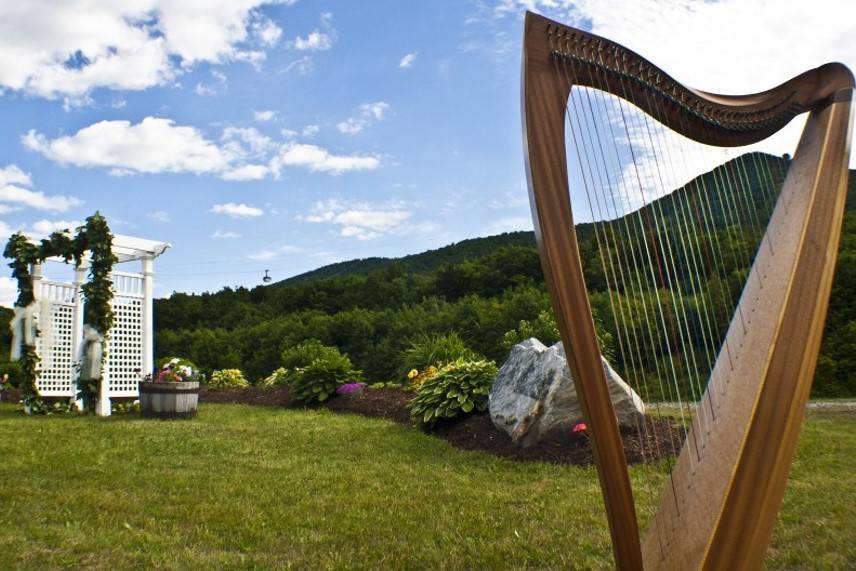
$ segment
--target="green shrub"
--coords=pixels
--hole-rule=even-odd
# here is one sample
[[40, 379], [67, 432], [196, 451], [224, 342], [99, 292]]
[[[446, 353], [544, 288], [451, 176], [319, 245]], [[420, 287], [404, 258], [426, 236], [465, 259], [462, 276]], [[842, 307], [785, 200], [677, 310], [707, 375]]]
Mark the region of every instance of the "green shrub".
[[244, 377], [242, 372], [238, 369], [224, 369], [213, 371], [207, 385], [212, 387], [225, 388], [245, 388], [249, 387], [249, 383]]
[[307, 366], [317, 359], [329, 359], [341, 355], [338, 348], [324, 345], [316, 339], [308, 339], [295, 346], [287, 348], [282, 352], [281, 361], [281, 366], [286, 369], [291, 370], [302, 368]]
[[476, 361], [485, 358], [469, 348], [456, 332], [452, 331], [445, 335], [430, 335], [422, 334], [411, 341], [409, 345], [401, 354], [401, 366], [399, 370], [400, 375], [404, 377], [412, 370], [422, 371], [431, 366], [439, 368], [457, 360]]
[[489, 391], [498, 370], [494, 362], [485, 360], [469, 361], [459, 359], [439, 369], [434, 377], [425, 380], [420, 386], [415, 397], [410, 403], [411, 414], [418, 422], [431, 426], [440, 418], [451, 418], [476, 411], [482, 412], [487, 409]]
[[[520, 320], [517, 328], [506, 332], [502, 337], [501, 346], [508, 351], [515, 345], [527, 339], [534, 337], [544, 344], [550, 346], [561, 340], [560, 333], [553, 312], [546, 310], [540, 312], [535, 320]], [[596, 330], [596, 335], [602, 351], [602, 355], [610, 361], [614, 360], [614, 343], [612, 334], [603, 326], [596, 308], [592, 307], [593, 317]]]
[[282, 362], [287, 371], [286, 376], [293, 398], [308, 404], [323, 402], [334, 396], [337, 388], [345, 382], [359, 380], [361, 373], [355, 370], [350, 360], [346, 355], [342, 355], [336, 347], [325, 346], [316, 340], [310, 340], [283, 351]]
[[267, 377], [258, 384], [263, 387], [271, 387], [286, 384], [288, 379], [288, 369], [281, 367], [274, 371]]
[[504, 349], [509, 350], [515, 345], [527, 339], [534, 337], [546, 345], [550, 346], [560, 340], [560, 334], [554, 317], [552, 311], [545, 311], [540, 312], [535, 320], [520, 320], [517, 328], [509, 331], [505, 333], [502, 339], [501, 344]]

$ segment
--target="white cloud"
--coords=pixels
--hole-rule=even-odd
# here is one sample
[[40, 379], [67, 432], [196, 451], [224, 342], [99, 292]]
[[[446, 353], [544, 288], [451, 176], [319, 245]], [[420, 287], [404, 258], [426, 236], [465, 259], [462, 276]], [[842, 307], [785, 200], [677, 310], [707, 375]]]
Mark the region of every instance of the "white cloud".
[[223, 214], [227, 215], [233, 218], [249, 218], [261, 216], [264, 214], [263, 210], [243, 203], [231, 203], [217, 204], [213, 205], [210, 211], [214, 213]]
[[311, 124], [305, 126], [302, 131], [302, 134], [304, 137], [311, 138], [315, 136], [319, 133], [320, 129], [318, 125]]
[[337, 129], [341, 132], [347, 134], [355, 134], [361, 132], [368, 124], [368, 120], [357, 118], [349, 118], [337, 124]]
[[278, 177], [282, 167], [295, 166], [306, 168], [314, 172], [326, 172], [336, 175], [350, 171], [373, 170], [380, 166], [380, 159], [375, 156], [367, 155], [335, 155], [321, 147], [309, 144], [286, 143], [282, 148], [279, 154], [272, 159], [270, 166], [272, 172]]
[[262, 122], [267, 122], [273, 120], [276, 115], [277, 115], [277, 111], [269, 110], [262, 110], [260, 111], [254, 111], [253, 113], [255, 121]]
[[144, 173], [173, 172], [220, 172], [230, 165], [232, 158], [219, 147], [207, 139], [196, 128], [176, 125], [172, 120], [154, 117], [147, 117], [137, 124], [132, 124], [128, 121], [102, 121], [83, 128], [75, 134], [51, 139], [31, 129], [22, 139], [23, 145], [61, 164], [69, 164], [82, 167], [102, 167], [123, 169]]
[[0, 220], [0, 238], [8, 238], [11, 234], [20, 229], [21, 228], [14, 228], [4, 221]]
[[400, 68], [410, 68], [413, 64], [418, 56], [418, 52], [412, 52], [404, 55], [400, 60], [398, 64]]
[[212, 238], [221, 239], [233, 239], [240, 238], [242, 234], [232, 231], [225, 231], [217, 230], [212, 234]]
[[383, 120], [386, 114], [390, 108], [389, 104], [383, 101], [376, 101], [378, 102], [365, 103], [360, 106], [358, 115], [347, 119], [336, 125], [340, 132], [347, 134], [356, 134], [376, 122]]
[[218, 92], [212, 87], [204, 85], [198, 82], [194, 89], [195, 93], [200, 96], [213, 96]]
[[261, 180], [269, 176], [270, 170], [268, 166], [256, 164], [247, 164], [224, 172], [221, 176], [222, 179], [232, 181], [246, 181]]
[[259, 157], [274, 149], [276, 145], [273, 140], [263, 134], [253, 127], [244, 128], [240, 127], [228, 126], [222, 131], [221, 140], [225, 142], [224, 149], [229, 155], [242, 158], [248, 156]]
[[264, 19], [263, 21], [255, 22], [252, 26], [253, 33], [265, 46], [273, 47], [279, 40], [282, 34], [282, 29], [271, 20], [269, 19]]
[[82, 203], [80, 199], [72, 196], [54, 195], [46, 195], [42, 192], [31, 189], [32, 181], [30, 175], [13, 164], [0, 169], [0, 208], [0, 212], [6, 213], [26, 207], [47, 211], [63, 212]]
[[48, 98], [84, 99], [89, 91], [101, 87], [117, 90], [139, 90], [166, 84], [195, 64], [201, 62], [219, 64], [237, 60], [257, 62], [264, 58], [264, 52], [246, 48], [251, 39], [265, 48], [275, 44], [281, 33], [277, 25], [261, 15], [257, 8], [277, 0], [211, 0], [204, 2], [187, 2], [172, 0], [116, 0], [94, 3], [87, 0], [65, 0], [61, 2], [0, 2], [0, 86]]
[[171, 218], [168, 212], [161, 210], [146, 213], [146, 218], [154, 221], [163, 223], [167, 223], [171, 222]]
[[29, 186], [32, 184], [30, 174], [21, 170], [16, 164], [10, 164], [0, 169], [0, 186], [4, 186], [8, 184], [20, 184], [25, 186]]
[[392, 203], [378, 206], [366, 203], [350, 204], [334, 199], [316, 203], [312, 208], [310, 214], [297, 217], [302, 221], [314, 223], [325, 223], [337, 225], [341, 236], [352, 237], [362, 240], [370, 240], [389, 233], [406, 233], [406, 222], [412, 217], [412, 212], [403, 208], [402, 204]]
[[46, 219], [42, 219], [32, 224], [32, 234], [39, 236], [47, 236], [53, 232], [72, 231], [78, 227], [83, 225], [83, 222], [74, 220], [69, 221], [63, 220], [51, 221]]
[[18, 295], [17, 282], [15, 279], [8, 277], [0, 276], [0, 306], [5, 307], [13, 307]]
[[283, 128], [280, 132], [283, 138], [288, 139], [293, 139], [302, 136], [306, 138], [312, 138], [320, 132], [320, 127], [317, 125], [311, 124], [303, 127], [301, 131], [292, 130], [292, 129]]
[[[357, 170], [372, 170], [380, 167], [380, 159], [373, 155], [337, 155], [317, 145], [298, 144], [293, 141], [276, 142], [253, 127], [224, 127], [219, 143], [209, 139], [194, 127], [177, 125], [170, 119], [147, 117], [136, 125], [126, 121], [102, 121], [80, 129], [77, 133], [52, 139], [33, 130], [22, 137], [23, 145], [60, 164], [87, 168], [98, 167], [107, 168], [112, 176], [128, 176], [143, 173], [181, 173], [212, 174], [231, 181], [259, 180], [270, 176], [279, 177], [284, 167], [299, 166], [314, 172], [337, 174]], [[18, 196], [26, 194], [26, 198], [17, 198], [38, 208], [62, 210], [80, 203], [74, 197], [38, 197], [36, 193], [15, 187]], [[317, 132], [317, 126], [311, 125], [302, 130], [307, 137]], [[6, 177], [21, 177], [20, 173], [10, 170]], [[44, 206], [34, 206], [38, 202]]]
[[200, 96], [212, 96], [218, 94], [221, 90], [225, 91], [228, 85], [228, 80], [225, 74], [215, 69], [211, 69], [211, 75], [216, 81], [215, 83], [205, 84], [201, 83], [197, 83], [194, 89], [195, 93]]
[[293, 40], [292, 45], [295, 49], [302, 51], [325, 51], [330, 49], [333, 44], [333, 38], [328, 34], [318, 30], [314, 30], [308, 34], [305, 38], [297, 37]]

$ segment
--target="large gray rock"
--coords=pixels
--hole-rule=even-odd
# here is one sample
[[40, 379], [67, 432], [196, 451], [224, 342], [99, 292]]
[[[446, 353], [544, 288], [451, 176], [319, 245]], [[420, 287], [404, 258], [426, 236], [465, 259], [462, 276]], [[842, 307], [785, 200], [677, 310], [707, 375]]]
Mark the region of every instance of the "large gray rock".
[[[515, 443], [523, 447], [530, 446], [559, 431], [570, 432], [576, 424], [583, 420], [582, 412], [561, 341], [548, 348], [535, 338], [530, 338], [513, 347], [508, 358], [499, 371], [489, 396], [489, 409], [491, 418], [495, 426], [509, 434]], [[644, 414], [645, 407], [640, 397], [619, 376], [602, 357], [603, 367], [619, 423], [624, 426], [635, 426], [640, 414]]]

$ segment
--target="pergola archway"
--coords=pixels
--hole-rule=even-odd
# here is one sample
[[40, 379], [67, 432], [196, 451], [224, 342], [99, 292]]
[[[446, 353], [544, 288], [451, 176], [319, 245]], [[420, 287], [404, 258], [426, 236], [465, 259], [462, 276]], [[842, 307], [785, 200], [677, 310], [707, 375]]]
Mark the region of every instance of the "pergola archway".
[[[114, 323], [107, 336], [106, 357], [103, 362], [100, 391], [95, 412], [101, 416], [109, 416], [111, 411], [111, 398], [138, 397], [138, 384], [141, 374], [152, 370], [154, 357], [153, 336], [153, 294], [154, 260], [170, 247], [169, 243], [122, 235], [113, 235], [112, 249], [117, 265], [139, 263], [138, 269], [115, 267], [111, 273], [113, 296], [110, 303], [114, 314]], [[31, 268], [34, 301], [37, 310], [36, 317], [39, 334], [34, 345], [41, 362], [35, 384], [40, 397], [75, 399], [78, 393], [77, 368], [84, 336], [84, 300], [83, 287], [89, 267], [89, 254], [85, 253], [74, 271], [74, 280], [70, 282], [47, 279], [43, 273], [43, 263], [32, 263]], [[66, 262], [62, 257], [48, 257], [43, 262]]]

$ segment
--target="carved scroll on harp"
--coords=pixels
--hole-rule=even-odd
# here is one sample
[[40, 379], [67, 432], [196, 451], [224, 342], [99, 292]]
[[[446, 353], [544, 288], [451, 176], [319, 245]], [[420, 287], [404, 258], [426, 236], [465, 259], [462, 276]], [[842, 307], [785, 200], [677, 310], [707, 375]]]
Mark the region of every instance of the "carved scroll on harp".
[[[615, 43], [530, 13], [526, 16], [523, 57], [522, 114], [529, 195], [545, 277], [568, 359], [591, 433], [618, 568], [725, 569], [761, 566], [780, 504], [814, 370], [830, 289], [846, 191], [852, 74], [841, 64], [828, 64], [795, 77], [766, 92], [745, 96], [716, 95], [685, 87], [644, 58]], [[659, 336], [639, 334], [620, 339], [617, 358], [626, 377], [672, 382], [688, 426], [654, 516], [641, 534], [624, 451], [600, 360], [601, 353], [579, 246], [590, 243], [573, 229], [584, 213], [570, 205], [574, 194], [589, 197], [593, 232], [604, 277], [614, 332], [637, 331], [619, 320], [644, 316], [663, 331]], [[737, 151], [696, 173], [686, 150], [697, 144], [727, 149], [765, 141], [803, 112], [809, 115], [793, 160]], [[654, 158], [642, 166], [634, 151], [634, 136], [652, 145]], [[731, 267], [750, 267], [743, 284], [733, 283]], [[722, 324], [713, 312], [731, 309], [734, 317]], [[649, 373], [641, 365], [662, 359], [662, 369]], [[713, 276], [722, 282], [718, 290], [698, 280]], [[641, 309], [627, 301], [635, 292]], [[681, 402], [686, 396], [697, 403], [693, 408]], [[665, 191], [659, 194], [646, 192], [649, 186]], [[680, 171], [697, 178], [681, 180]], [[667, 137], [679, 137], [673, 148]]]

